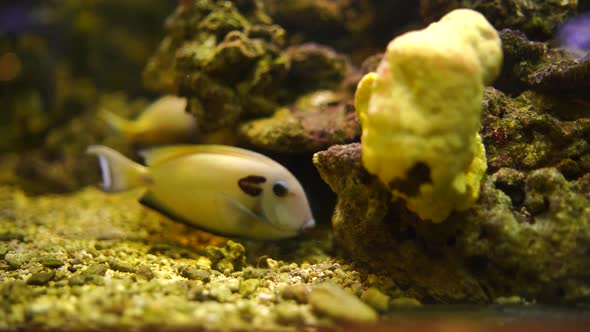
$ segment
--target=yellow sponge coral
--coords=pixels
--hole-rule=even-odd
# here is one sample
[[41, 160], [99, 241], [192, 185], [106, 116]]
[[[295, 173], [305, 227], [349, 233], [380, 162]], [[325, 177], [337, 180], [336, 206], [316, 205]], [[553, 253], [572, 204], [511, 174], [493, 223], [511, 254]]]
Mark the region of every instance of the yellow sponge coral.
[[496, 31], [480, 13], [466, 9], [459, 9], [449, 13], [439, 21], [422, 30], [410, 32], [400, 36], [391, 41], [376, 73], [369, 73], [359, 82], [354, 101], [362, 123], [362, 162], [369, 172], [377, 175], [392, 191], [394, 199], [403, 198], [409, 208], [423, 219], [435, 222], [444, 221], [453, 210], [463, 210], [468, 208], [477, 200], [481, 178], [486, 170], [485, 149], [479, 136], [481, 104], [485, 85], [491, 83], [500, 72], [502, 59], [501, 41]]

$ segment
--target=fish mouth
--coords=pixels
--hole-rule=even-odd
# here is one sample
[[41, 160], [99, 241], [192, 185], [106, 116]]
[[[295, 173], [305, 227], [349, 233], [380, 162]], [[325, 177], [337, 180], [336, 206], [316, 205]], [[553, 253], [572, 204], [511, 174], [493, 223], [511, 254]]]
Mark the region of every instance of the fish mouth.
[[312, 218], [311, 218], [308, 220], [302, 225], [301, 230], [303, 232], [307, 231], [315, 227], [316, 223], [314, 219]]

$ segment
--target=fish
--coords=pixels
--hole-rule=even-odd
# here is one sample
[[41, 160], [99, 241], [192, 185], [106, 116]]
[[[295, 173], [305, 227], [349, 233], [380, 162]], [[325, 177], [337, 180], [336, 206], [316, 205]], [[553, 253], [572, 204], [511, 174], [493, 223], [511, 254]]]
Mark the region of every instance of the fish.
[[102, 189], [107, 192], [118, 192], [143, 187], [145, 191], [139, 202], [145, 206], [157, 211], [173, 220], [179, 221], [212, 233], [223, 236], [259, 240], [274, 240], [296, 236], [316, 225], [303, 187], [291, 172], [274, 160], [262, 154], [237, 147], [222, 145], [174, 145], [143, 150], [139, 153], [144, 159], [145, 165], [134, 162], [112, 148], [99, 145], [94, 145], [87, 148], [87, 153], [98, 157], [102, 175]]
[[149, 106], [134, 120], [129, 120], [121, 117], [107, 110], [102, 110], [99, 114], [110, 128], [130, 141], [144, 146], [174, 144], [175, 143], [185, 143], [193, 141], [197, 133], [197, 122], [195, 117], [185, 111], [187, 103], [187, 99], [171, 95], [167, 95], [158, 99]]

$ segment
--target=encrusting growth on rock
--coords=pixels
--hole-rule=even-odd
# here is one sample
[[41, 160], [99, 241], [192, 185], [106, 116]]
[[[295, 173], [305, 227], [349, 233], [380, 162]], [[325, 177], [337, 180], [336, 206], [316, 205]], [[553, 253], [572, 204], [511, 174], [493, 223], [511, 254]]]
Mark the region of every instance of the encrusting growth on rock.
[[355, 105], [360, 117], [362, 128], [362, 158], [364, 167], [390, 187], [393, 199], [403, 198], [410, 210], [418, 214], [422, 219], [440, 222], [446, 219], [453, 210], [466, 210], [477, 200], [481, 178], [486, 170], [485, 150], [479, 136], [481, 105], [485, 86], [493, 81], [501, 69], [502, 55], [501, 42], [496, 31], [481, 14], [471, 10], [463, 9], [452, 12], [423, 30], [410, 32], [396, 38], [390, 42], [385, 55], [375, 72], [365, 75], [359, 83], [355, 98]]

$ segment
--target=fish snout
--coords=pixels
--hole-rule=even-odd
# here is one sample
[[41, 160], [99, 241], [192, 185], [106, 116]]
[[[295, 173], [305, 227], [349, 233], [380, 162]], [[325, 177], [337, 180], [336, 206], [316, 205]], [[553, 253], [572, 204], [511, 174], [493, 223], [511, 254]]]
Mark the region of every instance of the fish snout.
[[316, 223], [314, 219], [312, 218], [311, 218], [305, 222], [304, 223], [301, 228], [300, 230], [301, 232], [305, 232], [310, 230], [314, 228]]

